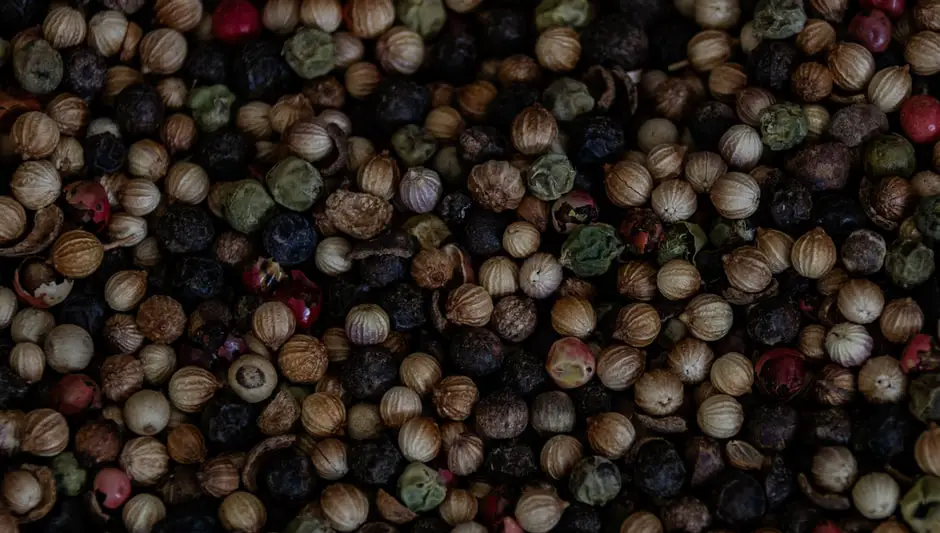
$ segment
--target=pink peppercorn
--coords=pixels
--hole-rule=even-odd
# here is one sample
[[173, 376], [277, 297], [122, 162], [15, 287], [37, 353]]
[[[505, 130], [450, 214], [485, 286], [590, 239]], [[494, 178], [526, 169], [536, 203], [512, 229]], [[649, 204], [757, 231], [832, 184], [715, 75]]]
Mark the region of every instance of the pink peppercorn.
[[904, 14], [905, 6], [905, 0], [861, 0], [860, 4], [863, 8], [870, 9], [878, 9], [884, 11], [890, 18], [897, 18]]
[[871, 52], [876, 53], [882, 52], [887, 49], [891, 41], [892, 31], [892, 24], [884, 11], [875, 9], [873, 10], [859, 12], [852, 20], [849, 25], [849, 33]]
[[214, 36], [218, 39], [227, 43], [232, 44], [259, 36], [261, 32], [261, 17], [257, 8], [248, 0], [223, 0], [216, 9], [212, 18], [212, 28]]
[[554, 342], [550, 349], [546, 364], [546, 369], [558, 387], [565, 389], [571, 389], [579, 387], [590, 381], [595, 372], [595, 359], [591, 350], [584, 342], [574, 337], [567, 337]]
[[917, 95], [908, 99], [902, 106], [900, 115], [902, 128], [909, 139], [916, 143], [933, 143], [940, 140], [940, 101], [930, 95]]
[[101, 404], [101, 393], [100, 388], [94, 380], [85, 374], [71, 374], [64, 376], [56, 385], [53, 392], [56, 409], [64, 415], [73, 415], [90, 408], [99, 408]]
[[102, 506], [107, 509], [116, 509], [125, 503], [131, 494], [131, 483], [129, 477], [122, 471], [116, 468], [104, 468], [96, 476], [94, 482], [94, 491]]

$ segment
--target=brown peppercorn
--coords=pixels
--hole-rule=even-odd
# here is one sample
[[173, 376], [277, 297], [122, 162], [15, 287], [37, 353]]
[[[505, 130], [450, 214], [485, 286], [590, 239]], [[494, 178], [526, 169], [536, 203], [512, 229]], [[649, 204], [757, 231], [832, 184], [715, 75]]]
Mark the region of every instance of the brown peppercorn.
[[587, 439], [592, 450], [599, 455], [612, 460], [621, 458], [631, 447], [636, 437], [636, 431], [628, 418], [620, 413], [610, 412], [597, 414], [587, 419]]
[[512, 123], [511, 132], [513, 145], [522, 153], [526, 155], [538, 155], [549, 149], [554, 141], [558, 133], [558, 127], [554, 116], [538, 103], [525, 109], [516, 116]]
[[462, 114], [474, 120], [481, 120], [485, 117], [487, 109], [490, 103], [496, 96], [498, 92], [497, 87], [488, 81], [483, 80], [479, 80], [457, 89], [457, 105]]
[[61, 234], [52, 246], [51, 257], [53, 265], [60, 274], [69, 278], [80, 279], [88, 277], [98, 269], [104, 256], [104, 248], [100, 241], [92, 234], [82, 230], [74, 230]]
[[511, 391], [494, 392], [482, 398], [475, 406], [474, 413], [478, 431], [483, 437], [491, 439], [509, 439], [517, 437], [522, 434], [528, 425], [529, 417], [528, 408], [524, 400]]
[[932, 31], [926, 30], [915, 33], [911, 35], [906, 44], [904, 54], [905, 59], [914, 73], [923, 76], [930, 76], [940, 71], [940, 33]]
[[212, 399], [215, 393], [222, 385], [211, 372], [196, 366], [186, 366], [176, 371], [170, 379], [167, 390], [169, 399], [175, 408], [185, 413], [192, 413], [199, 412], [208, 401]]
[[162, 295], [155, 295], [144, 301], [137, 310], [137, 324], [144, 336], [153, 342], [163, 344], [171, 344], [183, 334], [187, 319], [181, 304], [171, 297]]
[[638, 407], [651, 415], [658, 416], [671, 415], [681, 407], [684, 397], [684, 387], [678, 376], [667, 370], [661, 369], [656, 369], [644, 373], [637, 381], [634, 386], [634, 393], [635, 401]]
[[860, 44], [841, 42], [830, 47], [828, 58], [828, 66], [835, 84], [846, 91], [861, 91], [865, 89], [875, 73], [875, 63], [871, 52]]
[[569, 296], [558, 299], [553, 305], [551, 313], [552, 327], [559, 335], [584, 338], [591, 334], [596, 325], [596, 317], [594, 309], [590, 302], [585, 299]]
[[517, 208], [526, 192], [525, 185], [520, 172], [507, 161], [499, 161], [493, 160], [473, 167], [468, 178], [468, 189], [472, 197], [484, 207], [495, 212], [500, 212]]
[[698, 33], [687, 43], [687, 54], [689, 62], [696, 71], [707, 72], [726, 62], [732, 53], [731, 38], [726, 32], [719, 30], [705, 30]]
[[84, 464], [92, 466], [116, 461], [119, 455], [122, 443], [118, 426], [113, 422], [104, 420], [86, 422], [78, 431], [75, 436], [74, 450], [80, 461]]
[[648, 304], [642, 303], [635, 303], [624, 306], [618, 313], [613, 338], [638, 348], [646, 347], [655, 340], [661, 330], [661, 319], [655, 308]]
[[144, 373], [142, 363], [136, 358], [129, 355], [108, 356], [101, 364], [101, 389], [105, 396], [112, 401], [119, 402], [126, 401], [133, 394], [142, 388], [144, 379]]
[[471, 415], [479, 397], [477, 386], [468, 376], [447, 376], [434, 387], [432, 400], [438, 413], [441, 417], [451, 420], [460, 421], [467, 419]]
[[167, 449], [171, 459], [182, 464], [200, 464], [205, 460], [206, 454], [206, 446], [203, 436], [198, 427], [191, 424], [182, 424], [170, 430], [167, 436]]
[[837, 251], [834, 243], [822, 228], [816, 228], [797, 239], [791, 249], [791, 263], [798, 274], [811, 279], [820, 279], [833, 268], [837, 259]]
[[534, 302], [530, 297], [510, 295], [500, 299], [494, 307], [491, 324], [498, 335], [511, 342], [522, 342], [534, 332], [537, 325], [537, 309]]
[[571, 71], [576, 67], [581, 55], [580, 37], [577, 31], [566, 26], [555, 26], [540, 33], [535, 46], [535, 55], [540, 65], [548, 70], [558, 73], [563, 73]]
[[485, 326], [490, 320], [494, 308], [490, 294], [482, 286], [466, 283], [448, 293], [446, 305], [446, 316], [448, 320], [458, 325], [480, 327]]
[[305, 431], [315, 437], [327, 437], [337, 434], [342, 428], [346, 421], [346, 409], [340, 397], [335, 394], [324, 392], [317, 392], [307, 396], [302, 403], [301, 422]]
[[692, 90], [689, 84], [682, 78], [670, 77], [658, 85], [654, 99], [655, 109], [658, 114], [670, 120], [679, 121], [689, 113], [694, 102]]
[[291, 337], [280, 348], [277, 361], [278, 366], [283, 376], [293, 383], [306, 384], [313, 384], [320, 380], [326, 372], [329, 361], [326, 346], [313, 336], [299, 334]]
[[618, 290], [620, 294], [632, 299], [643, 301], [647, 301], [652, 300], [657, 293], [657, 270], [649, 263], [644, 261], [632, 260], [621, 266], [618, 271]]
[[832, 91], [833, 81], [832, 75], [826, 66], [816, 62], [806, 62], [801, 64], [796, 68], [791, 77], [791, 90], [797, 98], [805, 102], [817, 102], [822, 100], [829, 96]]
[[726, 63], [716, 67], [710, 71], [708, 79], [708, 90], [715, 99], [723, 101], [729, 101], [733, 100], [736, 94], [747, 86], [747, 75], [740, 64], [732, 63]]
[[770, 268], [768, 257], [756, 247], [744, 246], [736, 249], [723, 257], [724, 270], [729, 283], [733, 288], [749, 293], [757, 293], [765, 289], [773, 279], [773, 274]]
[[239, 469], [231, 456], [225, 455], [208, 460], [202, 464], [197, 474], [197, 479], [200, 485], [201, 490], [211, 497], [222, 498], [237, 490], [240, 482]]

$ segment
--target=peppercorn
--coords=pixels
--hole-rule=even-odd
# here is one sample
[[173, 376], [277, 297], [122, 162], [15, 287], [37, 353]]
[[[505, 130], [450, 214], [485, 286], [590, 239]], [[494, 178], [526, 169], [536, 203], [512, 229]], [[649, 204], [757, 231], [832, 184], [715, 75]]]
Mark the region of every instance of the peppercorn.
[[597, 19], [582, 32], [582, 59], [589, 64], [616, 66], [628, 71], [641, 67], [648, 57], [649, 43], [646, 32], [632, 20], [630, 16], [623, 14], [614, 14]]
[[463, 226], [464, 239], [463, 243], [471, 254], [483, 257], [490, 257], [502, 251], [502, 236], [510, 222], [509, 218], [504, 214], [482, 209], [475, 208], [466, 216]]
[[623, 128], [617, 122], [608, 117], [597, 117], [587, 116], [576, 119], [572, 125], [569, 135], [567, 148], [570, 160], [575, 167], [583, 169], [595, 169], [605, 163], [611, 163], [620, 157], [625, 148]]
[[519, 482], [529, 479], [538, 473], [538, 459], [530, 446], [515, 440], [495, 442], [488, 450], [484, 463], [484, 468], [488, 476], [497, 481], [508, 481]]
[[525, 52], [532, 44], [529, 32], [528, 14], [524, 11], [505, 7], [484, 10], [479, 16], [482, 26], [481, 40], [483, 51], [488, 57], [505, 57], [509, 55]]
[[700, 104], [692, 111], [689, 121], [688, 128], [697, 146], [704, 150], [717, 151], [719, 140], [729, 128], [739, 123], [738, 118], [733, 108], [724, 103], [713, 100]]
[[11, 35], [24, 30], [30, 26], [40, 24], [49, 8], [50, 3], [49, 0], [12, 0], [9, 2], [4, 2], [0, 9], [0, 31], [5, 35]]
[[105, 84], [107, 65], [106, 59], [89, 48], [81, 47], [73, 50], [64, 56], [64, 77], [70, 90], [85, 98], [94, 98], [103, 88]]
[[716, 517], [734, 526], [740, 526], [751, 524], [764, 515], [767, 506], [766, 497], [762, 485], [752, 476], [740, 471], [730, 470], [723, 475], [714, 493]]
[[7, 365], [0, 367], [0, 406], [4, 409], [14, 409], [22, 406], [21, 403], [25, 400], [29, 390], [29, 385], [22, 379]]
[[763, 142], [774, 151], [787, 150], [796, 146], [802, 142], [808, 133], [808, 125], [802, 109], [799, 105], [787, 102], [769, 105], [760, 113], [759, 118]]
[[451, 362], [460, 373], [474, 378], [486, 376], [498, 371], [503, 364], [504, 356], [504, 349], [498, 336], [490, 330], [482, 328], [460, 328], [452, 335], [450, 340], [449, 357]]
[[461, 158], [469, 163], [476, 165], [493, 159], [506, 159], [510, 153], [510, 143], [508, 137], [494, 126], [473, 126], [463, 131], [460, 135], [458, 141], [458, 152]]
[[64, 70], [62, 57], [59, 52], [50, 45], [48, 41], [41, 39], [36, 39], [21, 46], [18, 50], [14, 50], [13, 59], [13, 69], [15, 78], [23, 89], [31, 93], [43, 95], [52, 93], [62, 80]]
[[440, 215], [444, 222], [450, 225], [461, 225], [470, 211], [473, 201], [467, 193], [461, 191], [457, 191], [452, 193], [445, 195], [438, 204], [436, 208], [437, 215]]
[[515, 393], [508, 390], [495, 392], [481, 398], [475, 407], [474, 411], [477, 428], [483, 437], [493, 439], [512, 439], [521, 435], [528, 425], [529, 417], [528, 408], [524, 400]]
[[916, 165], [914, 148], [907, 139], [895, 133], [876, 136], [866, 144], [863, 157], [863, 163], [867, 177], [873, 179], [888, 176], [899, 176], [907, 179], [914, 173]]
[[810, 190], [801, 183], [793, 179], [784, 178], [771, 186], [768, 197], [769, 211], [774, 224], [780, 229], [789, 231], [798, 229], [812, 218], [813, 199]]
[[261, 99], [267, 101], [272, 101], [282, 94], [291, 92], [296, 85], [297, 79], [281, 54], [281, 46], [273, 41], [265, 40], [248, 40], [235, 51], [231, 67], [232, 87], [241, 98], [248, 100]]
[[510, 86], [499, 91], [486, 107], [486, 120], [497, 126], [504, 128], [509, 127], [514, 119], [525, 109], [533, 105], [539, 101], [539, 90], [535, 87], [521, 83], [515, 83]]
[[621, 472], [614, 463], [605, 458], [597, 456], [590, 456], [582, 459], [575, 465], [570, 474], [568, 485], [571, 492], [578, 501], [587, 505], [598, 506], [604, 506], [619, 494], [621, 487]]
[[297, 265], [310, 259], [315, 252], [317, 241], [317, 236], [309, 217], [305, 217], [295, 213], [285, 213], [276, 216], [266, 223], [262, 235], [263, 246], [269, 255], [277, 262], [285, 266]]
[[827, 234], [837, 239], [843, 238], [852, 232], [866, 225], [867, 219], [856, 197], [843, 194], [820, 195], [818, 201], [814, 202], [813, 224], [822, 227]]
[[544, 361], [533, 354], [520, 348], [513, 348], [507, 355], [499, 376], [500, 384], [522, 395], [526, 396], [543, 390], [547, 385], [550, 378], [545, 369]]
[[217, 451], [246, 451], [256, 443], [260, 434], [256, 421], [258, 414], [256, 407], [232, 396], [219, 394], [210, 399], [202, 414], [202, 432], [210, 449]]
[[157, 91], [152, 86], [142, 83], [138, 83], [125, 88], [119, 93], [115, 100], [115, 117], [123, 133], [133, 138], [153, 136], [157, 133], [164, 119], [165, 111], [165, 106]]
[[867, 405], [853, 416], [852, 433], [852, 447], [855, 452], [879, 462], [888, 461], [904, 452], [912, 442], [913, 434], [912, 421], [905, 407], [900, 404], [891, 404], [887, 405]]
[[397, 377], [397, 367], [390, 351], [380, 346], [357, 346], [352, 349], [345, 363], [341, 377], [344, 389], [354, 397], [360, 399], [378, 399], [393, 385]]
[[92, 177], [118, 172], [124, 165], [127, 154], [127, 150], [123, 142], [110, 131], [86, 137], [84, 145], [84, 158], [87, 172]]
[[165, 518], [157, 522], [153, 529], [153, 533], [215, 533], [223, 530], [213, 509], [208, 509], [201, 501], [188, 504], [173, 506], [169, 509]]
[[188, 52], [183, 70], [188, 79], [195, 85], [212, 85], [225, 84], [229, 79], [232, 63], [231, 52], [220, 43], [215, 41], [201, 43], [196, 47]]
[[910, 240], [899, 240], [892, 244], [885, 257], [885, 269], [892, 283], [903, 288], [911, 288], [922, 284], [927, 281], [933, 274], [935, 266], [934, 257], [934, 251], [918, 241]]
[[828, 132], [836, 140], [850, 147], [859, 146], [880, 134], [886, 133], [889, 129], [888, 118], [884, 111], [871, 104], [853, 104], [834, 113], [830, 122]]
[[559, 522], [553, 530], [562, 533], [601, 533], [602, 525], [602, 519], [600, 514], [597, 509], [579, 502], [573, 502], [565, 509]]
[[247, 168], [254, 155], [254, 146], [247, 135], [236, 131], [224, 129], [200, 136], [199, 142], [195, 150], [194, 161], [206, 171], [212, 180], [225, 181], [234, 181], [240, 179], [246, 175]]
[[197, 207], [180, 204], [169, 205], [158, 218], [155, 226], [154, 233], [161, 245], [171, 253], [178, 254], [185, 254], [205, 251], [213, 241], [215, 234], [212, 219], [206, 211]]
[[747, 67], [748, 81], [760, 87], [775, 91], [784, 91], [789, 85], [792, 71], [795, 67], [799, 53], [795, 46], [786, 41], [768, 39], [761, 42], [748, 56]]
[[411, 283], [401, 282], [393, 285], [384, 291], [378, 301], [389, 317], [391, 328], [396, 331], [407, 331], [424, 325], [427, 321], [427, 316], [425, 310], [425, 299], [420, 289]]
[[374, 119], [382, 130], [390, 133], [408, 124], [423, 124], [430, 107], [430, 90], [410, 80], [390, 78], [379, 83], [371, 97], [374, 102]]
[[789, 343], [796, 339], [801, 323], [801, 315], [798, 309], [785, 297], [775, 297], [760, 301], [748, 311], [747, 331], [751, 338], [761, 343], [771, 346]]
[[[77, 497], [64, 498], [60, 496], [50, 511], [41, 519], [33, 524], [35, 528], [50, 533], [87, 533], [94, 531], [93, 520], [88, 515], [89, 506], [85, 498]], [[183, 533], [174, 531], [167, 531], [162, 533]]]
[[478, 57], [477, 40], [471, 33], [457, 29], [453, 29], [440, 36], [428, 54], [430, 69], [436, 79], [455, 85], [463, 85], [474, 80], [474, 76], [477, 69]]
[[184, 300], [200, 300], [212, 298], [221, 293], [225, 284], [225, 272], [221, 263], [215, 259], [195, 256], [188, 256], [174, 262], [173, 286]]
[[679, 494], [685, 482], [686, 468], [681, 457], [672, 443], [664, 439], [653, 439], [642, 443], [636, 452], [635, 466], [633, 482], [639, 490], [654, 498], [672, 498]]
[[780, 451], [785, 450], [796, 434], [797, 424], [797, 411], [786, 404], [759, 404], [753, 410], [747, 423], [748, 441], [764, 450]]
[[787, 161], [786, 168], [793, 176], [802, 181], [814, 191], [835, 190], [840, 190], [844, 188], [848, 181], [854, 157], [850, 148], [842, 143], [834, 142], [828, 142], [805, 147], [795, 152]]
[[763, 482], [768, 508], [772, 510], [776, 508], [789, 499], [796, 490], [796, 478], [795, 474], [787, 464], [783, 457], [779, 455], [774, 455], [769, 462], [769, 467], [764, 467], [764, 477]]
[[407, 531], [410, 533], [449, 533], [453, 528], [438, 516], [419, 516], [408, 524], [409, 527]]
[[276, 452], [265, 458], [259, 470], [258, 480], [260, 492], [266, 499], [279, 505], [289, 505], [294, 506], [304, 503], [310, 496], [315, 486], [316, 476], [309, 456], [293, 450], [285, 450]]
[[387, 485], [399, 475], [404, 466], [404, 459], [394, 441], [383, 433], [376, 439], [351, 443], [347, 454], [349, 465], [349, 474], [355, 482], [370, 485]]

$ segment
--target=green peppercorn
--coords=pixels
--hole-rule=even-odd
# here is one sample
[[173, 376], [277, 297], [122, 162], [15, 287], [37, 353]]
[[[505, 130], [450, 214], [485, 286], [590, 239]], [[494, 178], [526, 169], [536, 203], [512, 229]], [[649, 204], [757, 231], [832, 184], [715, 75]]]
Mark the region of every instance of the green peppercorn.
[[437, 142], [435, 137], [425, 129], [413, 124], [409, 124], [396, 131], [391, 138], [391, 143], [397, 155], [408, 168], [422, 165], [433, 156], [437, 149]]
[[900, 240], [893, 243], [885, 258], [885, 268], [892, 282], [903, 288], [910, 288], [925, 282], [933, 274], [935, 266], [933, 250], [918, 241], [910, 240]]
[[940, 420], [940, 375], [936, 374], [924, 374], [911, 381], [909, 390], [910, 400], [910, 411], [913, 415], [926, 424], [932, 422]]
[[306, 161], [294, 156], [287, 156], [269, 170], [265, 177], [265, 182], [275, 202], [291, 210], [302, 212], [311, 208], [319, 196], [323, 188], [323, 181], [321, 175], [313, 165]]
[[681, 221], [670, 225], [664, 233], [662, 242], [657, 250], [657, 263], [662, 265], [673, 259], [682, 259], [694, 261], [695, 256], [708, 242], [708, 238], [703, 230], [697, 224]]
[[567, 157], [562, 154], [549, 153], [541, 156], [529, 167], [525, 174], [527, 186], [532, 195], [543, 201], [555, 201], [573, 188], [576, 172]]
[[432, 38], [438, 34], [446, 21], [446, 12], [442, 0], [397, 0], [396, 5], [396, 12], [399, 20], [406, 26], [420, 35], [424, 39]]
[[934, 195], [922, 198], [919, 203], [914, 218], [918, 230], [923, 235], [931, 239], [936, 240], [940, 239], [940, 195]]
[[14, 75], [24, 90], [39, 95], [49, 94], [57, 88], [62, 79], [64, 70], [63, 60], [60, 53], [56, 50], [46, 41], [42, 39], [35, 39], [22, 46], [19, 50], [14, 53], [13, 59]]
[[259, 229], [264, 222], [274, 214], [275, 203], [261, 183], [253, 179], [245, 179], [233, 184], [230, 190], [224, 199], [223, 208], [224, 217], [235, 230], [245, 233], [251, 233]]
[[762, 138], [763, 142], [774, 151], [788, 150], [800, 144], [806, 137], [808, 130], [808, 125], [801, 106], [789, 101], [769, 106], [762, 111], [759, 116]]
[[759, 0], [754, 13], [754, 29], [761, 38], [768, 39], [786, 39], [799, 33], [806, 24], [807, 17], [801, 0]]
[[333, 69], [335, 62], [335, 52], [333, 40], [330, 34], [318, 29], [306, 27], [299, 30], [284, 44], [283, 53], [285, 59], [288, 64], [301, 78], [312, 79], [326, 74]]
[[458, 185], [466, 174], [466, 168], [459, 156], [458, 148], [454, 146], [446, 146], [435, 154], [430, 167], [437, 172], [444, 182], [450, 185]]
[[192, 110], [193, 118], [202, 131], [212, 133], [229, 124], [231, 113], [231, 107], [237, 97], [224, 85], [214, 85], [207, 87], [198, 87], [192, 90], [188, 105]]
[[400, 499], [404, 505], [414, 512], [424, 512], [432, 510], [439, 506], [444, 499], [447, 491], [445, 481], [439, 472], [421, 463], [416, 462], [409, 464], [399, 478], [397, 484]]
[[594, 456], [581, 459], [572, 469], [569, 480], [569, 489], [577, 501], [591, 506], [604, 506], [619, 494], [621, 487], [621, 473], [615, 464], [606, 458]]
[[587, 277], [600, 275], [606, 272], [615, 258], [626, 248], [620, 240], [614, 227], [604, 223], [595, 223], [578, 226], [568, 237], [562, 246], [559, 262], [580, 277]]
[[553, 82], [543, 93], [543, 103], [556, 119], [562, 121], [570, 121], [582, 114], [589, 112], [594, 108], [595, 102], [589, 91], [588, 87], [583, 83], [572, 78], [562, 77]]
[[58, 489], [62, 491], [69, 496], [76, 496], [81, 493], [87, 477], [87, 472], [79, 464], [75, 456], [72, 452], [66, 452], [58, 455], [52, 460], [52, 468]]
[[553, 26], [570, 26], [576, 28], [582, 28], [590, 22], [593, 14], [593, 6], [589, 0], [542, 0], [535, 10], [535, 22], [537, 30], [541, 32]]
[[927, 475], [920, 478], [905, 495], [900, 503], [901, 514], [905, 521], [915, 533], [928, 533], [940, 529], [940, 477]]
[[869, 178], [878, 178], [886, 176], [900, 176], [906, 178], [911, 176], [915, 170], [916, 165], [914, 148], [909, 141], [899, 134], [893, 133], [877, 136], [868, 143], [865, 149], [863, 160], [865, 172]]

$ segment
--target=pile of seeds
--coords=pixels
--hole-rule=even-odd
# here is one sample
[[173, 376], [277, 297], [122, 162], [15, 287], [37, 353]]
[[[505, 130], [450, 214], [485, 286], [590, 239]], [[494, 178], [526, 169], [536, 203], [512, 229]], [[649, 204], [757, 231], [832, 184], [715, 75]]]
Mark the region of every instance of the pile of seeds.
[[719, 533], [932, 533], [940, 530], [940, 285], [934, 247], [940, 237], [940, 106], [940, 0], [701, 0], [1, 0], [0, 5], [0, 482], [0, 533]]

